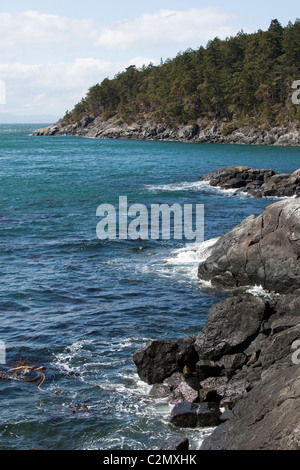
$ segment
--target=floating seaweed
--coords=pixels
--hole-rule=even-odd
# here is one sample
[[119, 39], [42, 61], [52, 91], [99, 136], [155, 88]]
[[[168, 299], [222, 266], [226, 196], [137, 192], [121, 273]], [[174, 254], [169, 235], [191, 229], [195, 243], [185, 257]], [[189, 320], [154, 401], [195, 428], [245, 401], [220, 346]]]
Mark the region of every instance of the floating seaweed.
[[45, 380], [45, 375], [43, 371], [47, 368], [43, 367], [30, 366], [22, 362], [22, 365], [18, 365], [17, 367], [10, 369], [4, 373], [0, 372], [0, 379], [5, 380], [12, 380], [22, 382], [28, 382], [35, 383], [40, 391], [45, 392], [41, 387]]
[[82, 412], [84, 413], [89, 412], [89, 409], [87, 405], [83, 404], [78, 404], [80, 405], [71, 406], [70, 409], [71, 407], [71, 412], [75, 414], [75, 413]]

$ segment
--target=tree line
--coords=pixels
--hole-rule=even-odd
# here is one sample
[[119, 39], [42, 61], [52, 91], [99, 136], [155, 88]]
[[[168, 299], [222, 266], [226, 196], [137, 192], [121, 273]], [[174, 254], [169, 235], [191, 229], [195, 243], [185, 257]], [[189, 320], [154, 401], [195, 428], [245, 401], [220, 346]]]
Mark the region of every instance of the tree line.
[[229, 133], [241, 124], [258, 125], [268, 127], [272, 125], [285, 125], [298, 122], [300, 118], [300, 106], [293, 105], [291, 98], [293, 81], [300, 80], [300, 19], [283, 27], [276, 18], [271, 23], [267, 31], [260, 30], [254, 33], [248, 34], [241, 31], [235, 36], [222, 40], [217, 37], [198, 49], [179, 52], [175, 58], [163, 61], [157, 66], [150, 64], [141, 68], [131, 65], [111, 79], [107, 78], [90, 88], [86, 96], [71, 111], [67, 111], [61, 122], [65, 124], [75, 123], [85, 117], [101, 117], [105, 120], [113, 117], [119, 122], [130, 122], [142, 120], [149, 120], [175, 126], [216, 119], [225, 123], [224, 131]]

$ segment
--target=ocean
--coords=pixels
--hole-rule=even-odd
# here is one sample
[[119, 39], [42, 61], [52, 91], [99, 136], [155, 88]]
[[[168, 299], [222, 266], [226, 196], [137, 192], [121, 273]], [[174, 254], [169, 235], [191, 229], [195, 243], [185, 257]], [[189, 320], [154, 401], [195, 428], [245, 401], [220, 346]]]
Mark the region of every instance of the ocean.
[[[5, 346], [6, 364], [0, 365], [0, 371], [4, 372], [22, 362], [37, 367], [44, 367], [45, 380], [41, 391], [34, 383], [11, 380], [0, 380], [1, 411], [0, 418], [0, 450], [42, 449], [47, 450], [150, 450], [159, 448], [167, 438], [185, 436], [190, 439], [190, 448], [196, 450], [210, 429], [180, 430], [169, 427], [170, 405], [164, 400], [149, 397], [150, 386], [139, 379], [132, 357], [136, 350], [147, 345], [151, 340], [183, 337], [202, 332], [211, 306], [228, 295], [197, 279], [197, 265], [207, 254], [206, 249], [221, 235], [251, 214], [258, 215], [276, 199], [252, 199], [210, 187], [199, 180], [204, 173], [229, 165], [246, 165], [256, 168], [270, 168], [279, 173], [292, 172], [300, 167], [300, 148], [119, 140], [103, 140], [74, 137], [36, 137], [31, 133], [45, 124], [0, 125], [0, 274], [1, 278], [0, 309], [1, 322], [0, 339]], [[102, 204], [118, 205], [120, 196], [126, 196], [129, 204], [139, 203], [149, 207], [153, 204], [203, 204], [205, 209], [205, 240], [202, 244], [183, 239], [157, 240], [100, 240], [97, 236], [97, 207]]]

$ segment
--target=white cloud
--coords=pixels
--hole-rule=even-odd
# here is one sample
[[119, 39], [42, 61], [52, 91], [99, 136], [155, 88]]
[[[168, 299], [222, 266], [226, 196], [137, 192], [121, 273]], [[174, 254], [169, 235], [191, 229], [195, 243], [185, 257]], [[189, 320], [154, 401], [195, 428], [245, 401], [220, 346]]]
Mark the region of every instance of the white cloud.
[[[69, 63], [28, 64], [19, 62], [8, 64], [0, 64], [0, 77], [6, 85], [7, 93], [7, 107], [15, 112], [18, 108], [26, 109], [31, 113], [43, 113], [45, 109], [49, 110], [53, 113], [64, 113], [67, 108], [72, 108], [87, 92], [88, 88], [101, 81], [107, 76], [118, 71], [113, 63], [91, 57], [89, 58], [78, 58]], [[56, 107], [55, 111], [54, 103]]]
[[191, 8], [185, 11], [173, 10], [161, 10], [152, 14], [142, 14], [139, 18], [125, 20], [103, 29], [96, 42], [97, 46], [113, 48], [119, 47], [126, 48], [135, 45], [158, 45], [174, 43], [180, 44], [184, 43], [198, 41], [199, 43], [212, 39], [216, 36], [224, 37], [229, 36], [235, 32], [228, 24], [231, 17], [216, 8], [201, 8], [199, 9]]
[[0, 13], [0, 22], [1, 26], [0, 33], [0, 47], [11, 47], [19, 44], [30, 43], [37, 47], [41, 44], [48, 44], [70, 40], [77, 37], [84, 38], [95, 38], [97, 35], [96, 23], [92, 20], [84, 19], [80, 20], [48, 14], [41, 14], [35, 11], [28, 11], [17, 13]]
[[[181, 11], [177, 10], [163, 10], [104, 26], [94, 19], [77, 19], [31, 11], [15, 13], [0, 13], [0, 43], [2, 63], [0, 61], [0, 82], [6, 85], [6, 102], [5, 109], [9, 112], [26, 111], [31, 114], [49, 112], [56, 114], [64, 113], [67, 108], [71, 109], [85, 94], [90, 87], [108, 77], [112, 77], [117, 73], [134, 64], [138, 67], [151, 63], [158, 64], [157, 50], [160, 57], [165, 55], [165, 50], [170, 46], [179, 50], [195, 43], [200, 45], [217, 35], [224, 37], [234, 33], [228, 25], [231, 18], [216, 8], [192, 8]], [[153, 50], [152, 46], [161, 46]]]

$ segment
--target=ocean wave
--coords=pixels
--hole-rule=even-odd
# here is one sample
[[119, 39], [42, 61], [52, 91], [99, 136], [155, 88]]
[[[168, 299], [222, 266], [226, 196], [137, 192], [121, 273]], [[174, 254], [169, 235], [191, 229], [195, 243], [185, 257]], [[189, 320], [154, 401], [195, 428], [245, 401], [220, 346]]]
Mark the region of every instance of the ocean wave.
[[182, 265], [203, 262], [210, 256], [212, 249], [219, 239], [219, 237], [210, 239], [200, 243], [186, 244], [186, 246], [182, 248], [171, 251], [171, 256], [166, 260], [169, 264], [173, 264]]
[[[219, 239], [219, 237], [210, 239], [200, 243], [187, 243], [184, 247], [170, 251], [162, 258], [156, 259], [151, 263], [135, 265], [135, 270], [142, 275], [154, 274], [160, 277], [167, 278], [173, 277], [177, 278], [178, 282], [193, 282], [198, 279], [197, 272], [198, 274], [198, 265], [209, 257], [213, 247]], [[208, 287], [209, 283], [203, 281], [202, 285]]]
[[230, 196], [234, 196], [239, 195], [243, 197], [247, 196], [247, 194], [243, 192], [236, 189], [224, 189], [218, 186], [211, 186], [209, 181], [204, 181], [200, 180], [193, 182], [186, 181], [179, 183], [175, 183], [159, 185], [147, 185], [146, 187], [149, 191], [154, 192], [174, 192], [189, 191], [200, 192], [210, 194], [217, 194]]
[[[248, 197], [248, 193], [242, 190], [234, 188], [229, 189], [225, 189], [219, 186], [211, 186], [209, 181], [205, 181], [199, 180], [200, 181], [191, 182], [185, 181], [181, 183], [175, 183], [159, 185], [147, 185], [146, 187], [149, 191], [154, 192], [172, 192], [191, 191], [204, 193], [209, 194], [214, 194], [225, 195], [231, 197], [239, 196], [243, 198]], [[261, 196], [265, 199], [276, 200], [293, 199], [297, 198], [297, 195], [291, 196]]]
[[173, 191], [190, 191], [195, 190], [199, 191], [202, 187], [206, 187], [207, 186], [206, 182], [198, 181], [194, 182], [190, 182], [186, 181], [185, 182], [179, 183], [175, 183], [159, 185], [146, 185], [146, 188], [150, 191], [156, 192]]

